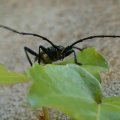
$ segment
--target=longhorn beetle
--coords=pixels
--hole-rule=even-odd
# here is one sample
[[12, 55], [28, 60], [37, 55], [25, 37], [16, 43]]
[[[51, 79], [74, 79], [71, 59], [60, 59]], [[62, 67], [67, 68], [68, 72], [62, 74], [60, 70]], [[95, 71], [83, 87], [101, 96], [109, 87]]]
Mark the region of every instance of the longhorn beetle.
[[81, 51], [83, 49], [75, 47], [75, 45], [86, 40], [92, 39], [95, 38], [102, 38], [109, 37], [116, 38], [120, 38], [120, 35], [99, 35], [86, 37], [78, 40], [70, 45], [65, 47], [63, 46], [53, 44], [50, 40], [45, 37], [42, 36], [37, 34], [32, 33], [20, 32], [14, 29], [10, 28], [6, 26], [0, 25], [1, 28], [4, 28], [18, 34], [25, 35], [29, 35], [41, 38], [49, 43], [50, 43], [51, 46], [46, 48], [47, 47], [45, 47], [41, 45], [39, 47], [39, 51], [38, 53], [27, 47], [24, 47], [25, 52], [28, 60], [31, 66], [33, 65], [33, 64], [28, 54], [29, 53], [33, 55], [34, 56], [35, 56], [34, 62], [37, 61], [40, 65], [41, 61], [46, 64], [49, 63], [51, 63], [58, 60], [62, 60], [66, 57], [73, 53], [74, 57], [74, 62], [77, 64], [81, 65], [81, 63], [78, 63], [75, 51], [74, 49], [77, 49]]

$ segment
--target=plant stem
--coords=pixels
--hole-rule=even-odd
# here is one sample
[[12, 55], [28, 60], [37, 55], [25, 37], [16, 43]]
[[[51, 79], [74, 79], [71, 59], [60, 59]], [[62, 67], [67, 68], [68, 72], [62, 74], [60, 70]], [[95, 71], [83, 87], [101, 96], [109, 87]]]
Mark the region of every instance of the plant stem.
[[49, 115], [48, 108], [46, 107], [42, 107], [43, 114], [44, 116], [44, 120], [50, 120]]

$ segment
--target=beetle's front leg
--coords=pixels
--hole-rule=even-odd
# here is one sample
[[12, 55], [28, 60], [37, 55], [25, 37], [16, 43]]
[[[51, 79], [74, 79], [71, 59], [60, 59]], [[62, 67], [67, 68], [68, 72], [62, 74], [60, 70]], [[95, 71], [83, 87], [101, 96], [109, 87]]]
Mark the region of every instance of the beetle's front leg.
[[34, 51], [31, 49], [27, 47], [24, 47], [25, 52], [28, 60], [31, 66], [33, 65], [33, 64], [28, 54], [29, 53], [35, 56], [36, 57], [38, 57], [38, 54]]

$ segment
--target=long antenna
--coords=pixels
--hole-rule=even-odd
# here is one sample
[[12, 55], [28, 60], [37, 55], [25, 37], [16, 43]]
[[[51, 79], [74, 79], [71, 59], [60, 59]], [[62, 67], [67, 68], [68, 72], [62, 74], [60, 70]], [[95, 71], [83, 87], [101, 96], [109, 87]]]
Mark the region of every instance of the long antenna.
[[76, 44], [80, 42], [84, 42], [83, 41], [95, 38], [103, 38], [107, 37], [116, 38], [120, 38], [120, 35], [97, 35], [95, 36], [91, 36], [83, 38], [77, 41], [70, 45], [70, 47], [72, 47]]
[[51, 41], [44, 37], [40, 35], [32, 33], [20, 32], [16, 30], [3, 25], [0, 25], [0, 27], [11, 31], [18, 34], [25, 35], [29, 35], [41, 38], [46, 41], [50, 43], [53, 47], [57, 48], [56, 45], [54, 45]]

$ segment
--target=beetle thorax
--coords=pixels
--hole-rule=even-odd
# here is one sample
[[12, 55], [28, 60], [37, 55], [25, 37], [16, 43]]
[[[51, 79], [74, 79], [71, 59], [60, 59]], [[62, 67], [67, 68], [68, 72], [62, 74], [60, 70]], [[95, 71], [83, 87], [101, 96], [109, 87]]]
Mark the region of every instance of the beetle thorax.
[[62, 46], [57, 46], [58, 49], [57, 49], [54, 47], [49, 47], [45, 50], [47, 51], [42, 51], [41, 54], [41, 58], [43, 62], [44, 63], [52, 63], [53, 62], [61, 59], [61, 54], [64, 49], [64, 47]]

